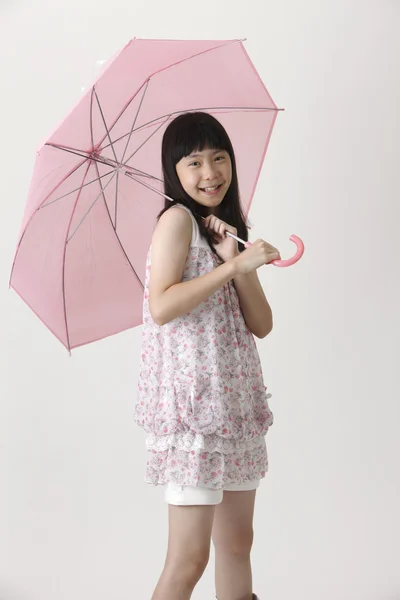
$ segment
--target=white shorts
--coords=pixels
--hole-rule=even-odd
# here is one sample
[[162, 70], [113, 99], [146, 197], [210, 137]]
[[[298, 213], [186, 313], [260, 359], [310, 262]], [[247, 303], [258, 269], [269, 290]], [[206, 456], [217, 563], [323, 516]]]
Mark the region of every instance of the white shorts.
[[223, 499], [223, 495], [224, 491], [249, 491], [257, 489], [261, 480], [255, 480], [240, 484], [228, 484], [221, 489], [217, 490], [205, 487], [199, 487], [183, 485], [179, 485], [171, 482], [167, 484], [165, 492], [165, 501], [169, 504], [181, 506], [206, 505], [216, 505], [221, 503]]

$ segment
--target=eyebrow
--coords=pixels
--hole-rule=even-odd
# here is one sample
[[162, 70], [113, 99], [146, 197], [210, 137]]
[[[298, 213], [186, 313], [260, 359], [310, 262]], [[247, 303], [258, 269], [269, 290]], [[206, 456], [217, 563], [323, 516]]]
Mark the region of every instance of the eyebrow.
[[[192, 158], [197, 157], [201, 155], [200, 153], [193, 153], [189, 155], [188, 154], [187, 158]], [[214, 156], [216, 154], [225, 151], [222, 149], [216, 149], [218, 150], [214, 150], [213, 152]]]

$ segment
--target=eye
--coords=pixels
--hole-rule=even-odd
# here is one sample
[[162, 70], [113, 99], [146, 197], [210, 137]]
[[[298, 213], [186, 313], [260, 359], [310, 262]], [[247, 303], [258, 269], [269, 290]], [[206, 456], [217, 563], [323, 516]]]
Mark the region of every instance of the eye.
[[199, 164], [199, 161], [194, 161], [190, 163], [189, 162], [189, 166], [193, 166]]
[[215, 160], [217, 160], [222, 159], [223, 160], [225, 158], [222, 154], [221, 156], [217, 156]]

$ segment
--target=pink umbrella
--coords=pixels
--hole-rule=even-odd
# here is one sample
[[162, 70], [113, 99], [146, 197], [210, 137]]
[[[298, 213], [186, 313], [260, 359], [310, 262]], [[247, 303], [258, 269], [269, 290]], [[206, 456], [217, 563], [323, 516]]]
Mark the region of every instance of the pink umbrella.
[[[235, 149], [244, 213], [248, 213], [278, 110], [257, 73], [241, 41], [182, 41], [133, 39], [108, 63], [95, 83], [38, 151], [10, 281], [13, 288], [68, 350], [103, 338], [141, 324], [145, 261], [157, 215], [164, 203], [161, 175], [161, 138], [168, 123], [180, 113], [195, 110], [207, 111], [215, 115], [228, 131]], [[299, 239], [297, 256], [289, 262], [299, 258], [303, 250]]]

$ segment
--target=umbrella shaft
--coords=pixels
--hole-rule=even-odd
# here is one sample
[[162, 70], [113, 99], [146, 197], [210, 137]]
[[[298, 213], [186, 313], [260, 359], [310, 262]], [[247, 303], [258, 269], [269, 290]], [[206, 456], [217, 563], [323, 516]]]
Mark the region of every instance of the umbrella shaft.
[[[174, 203], [174, 199], [173, 199], [164, 193], [158, 190], [152, 186], [148, 184], [141, 181], [135, 177], [129, 172], [125, 172], [125, 174], [129, 176], [137, 182], [153, 191], [162, 196], [168, 200]], [[226, 235], [233, 238], [244, 245], [245, 245], [246, 242], [240, 238], [230, 232], [226, 231]], [[206, 218], [204, 217], [200, 217], [204, 220]]]

